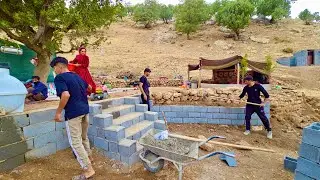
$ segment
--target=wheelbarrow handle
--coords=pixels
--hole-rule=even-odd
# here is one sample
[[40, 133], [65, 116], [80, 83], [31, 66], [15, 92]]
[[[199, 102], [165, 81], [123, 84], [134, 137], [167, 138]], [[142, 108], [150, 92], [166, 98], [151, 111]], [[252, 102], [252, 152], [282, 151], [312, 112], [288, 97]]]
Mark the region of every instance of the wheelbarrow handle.
[[223, 136], [218, 136], [214, 135], [208, 138], [208, 139], [204, 141], [199, 144], [200, 146], [206, 143], [211, 140], [217, 138], [223, 139], [227, 138]]
[[210, 157], [216, 155], [221, 154], [232, 157], [235, 157], [235, 155], [228, 153], [217, 151], [216, 152], [212, 152], [203, 156], [199, 157], [198, 160], [202, 160]]

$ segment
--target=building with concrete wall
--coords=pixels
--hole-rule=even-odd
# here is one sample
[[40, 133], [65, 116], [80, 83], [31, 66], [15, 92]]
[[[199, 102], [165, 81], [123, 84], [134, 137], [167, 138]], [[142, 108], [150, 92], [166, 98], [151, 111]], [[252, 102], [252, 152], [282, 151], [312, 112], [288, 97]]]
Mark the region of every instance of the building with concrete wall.
[[293, 67], [296, 66], [305, 66], [316, 65], [320, 65], [320, 50], [303, 50], [296, 53], [291, 57], [283, 57], [278, 59], [277, 62], [282, 65], [287, 66]]

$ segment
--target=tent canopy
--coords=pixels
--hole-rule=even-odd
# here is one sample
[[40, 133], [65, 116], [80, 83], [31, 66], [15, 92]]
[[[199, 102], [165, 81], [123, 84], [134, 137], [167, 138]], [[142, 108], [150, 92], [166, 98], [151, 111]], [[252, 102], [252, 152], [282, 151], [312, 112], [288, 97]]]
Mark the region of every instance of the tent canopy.
[[[234, 56], [229, 58], [217, 60], [209, 60], [201, 57], [198, 65], [188, 65], [188, 71], [192, 71], [200, 69], [198, 68], [210, 70], [215, 70], [222, 69], [237, 65], [239, 63], [240, 63], [243, 57], [238, 55]], [[266, 67], [266, 63], [264, 62], [257, 62], [248, 60], [248, 67], [255, 71], [263, 74], [267, 74], [264, 69]]]

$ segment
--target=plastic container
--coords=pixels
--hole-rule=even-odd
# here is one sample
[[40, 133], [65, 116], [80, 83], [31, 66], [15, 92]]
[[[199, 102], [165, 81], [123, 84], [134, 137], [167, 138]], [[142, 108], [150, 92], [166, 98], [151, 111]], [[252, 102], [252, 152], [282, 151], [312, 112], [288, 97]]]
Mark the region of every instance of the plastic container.
[[25, 99], [27, 92], [27, 91], [23, 83], [16, 78], [12, 76], [10, 76], [9, 71], [9, 67], [7, 66], [0, 65], [0, 109], [4, 109], [4, 110], [6, 114], [22, 112], [24, 111], [24, 107]]
[[76, 67], [74, 64], [68, 64], [68, 70], [71, 71], [75, 71]]

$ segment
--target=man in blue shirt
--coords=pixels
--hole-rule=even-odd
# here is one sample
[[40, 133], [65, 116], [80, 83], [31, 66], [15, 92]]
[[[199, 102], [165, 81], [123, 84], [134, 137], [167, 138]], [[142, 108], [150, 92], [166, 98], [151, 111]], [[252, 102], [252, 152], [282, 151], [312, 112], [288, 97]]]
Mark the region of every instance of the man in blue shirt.
[[40, 77], [38, 76], [32, 76], [32, 81], [34, 85], [33, 87], [28, 88], [28, 93], [26, 97], [27, 98], [32, 101], [38, 101], [45, 100], [48, 96], [48, 89], [46, 85], [41, 82], [40, 81]]
[[[255, 113], [257, 114], [263, 123], [265, 128], [268, 132], [267, 134], [267, 138], [272, 139], [272, 130], [271, 130], [269, 121], [265, 114], [264, 109], [265, 102], [269, 102], [269, 95], [262, 85], [255, 83], [252, 76], [248, 76], [244, 78], [246, 85], [244, 88], [242, 93], [239, 97], [241, 100], [247, 93], [248, 97], [247, 102], [249, 102], [257, 104], [261, 104], [261, 106], [254, 105], [248, 104], [246, 106], [246, 113], [245, 117], [246, 123], [246, 130], [244, 133], [245, 135], [249, 135], [251, 126], [250, 122], [252, 114]], [[260, 93], [264, 94], [265, 99], [263, 103], [260, 97]]]
[[73, 179], [78, 180], [87, 179], [93, 176], [95, 173], [91, 163], [92, 160], [91, 155], [91, 151], [88, 136], [87, 137], [89, 123], [88, 116], [89, 112], [89, 108], [87, 96], [87, 92], [88, 84], [84, 81], [76, 74], [68, 71], [67, 66], [68, 62], [65, 58], [61, 57], [57, 57], [51, 62], [50, 66], [54, 68], [54, 70], [57, 75], [54, 81], [56, 88], [57, 94], [60, 98], [60, 102], [58, 107], [56, 113], [54, 120], [57, 122], [61, 122], [61, 114], [63, 109], [65, 110], [65, 114], [66, 128], [68, 136], [69, 142], [75, 155], [77, 159], [84, 171], [83, 174], [73, 177]]
[[141, 97], [143, 104], [147, 104], [148, 106], [148, 110], [149, 112], [151, 107], [150, 100], [150, 92], [149, 90], [150, 84], [147, 78], [150, 75], [151, 71], [149, 68], [146, 68], [144, 71], [144, 75], [140, 78], [140, 82], [139, 86], [141, 93]]

